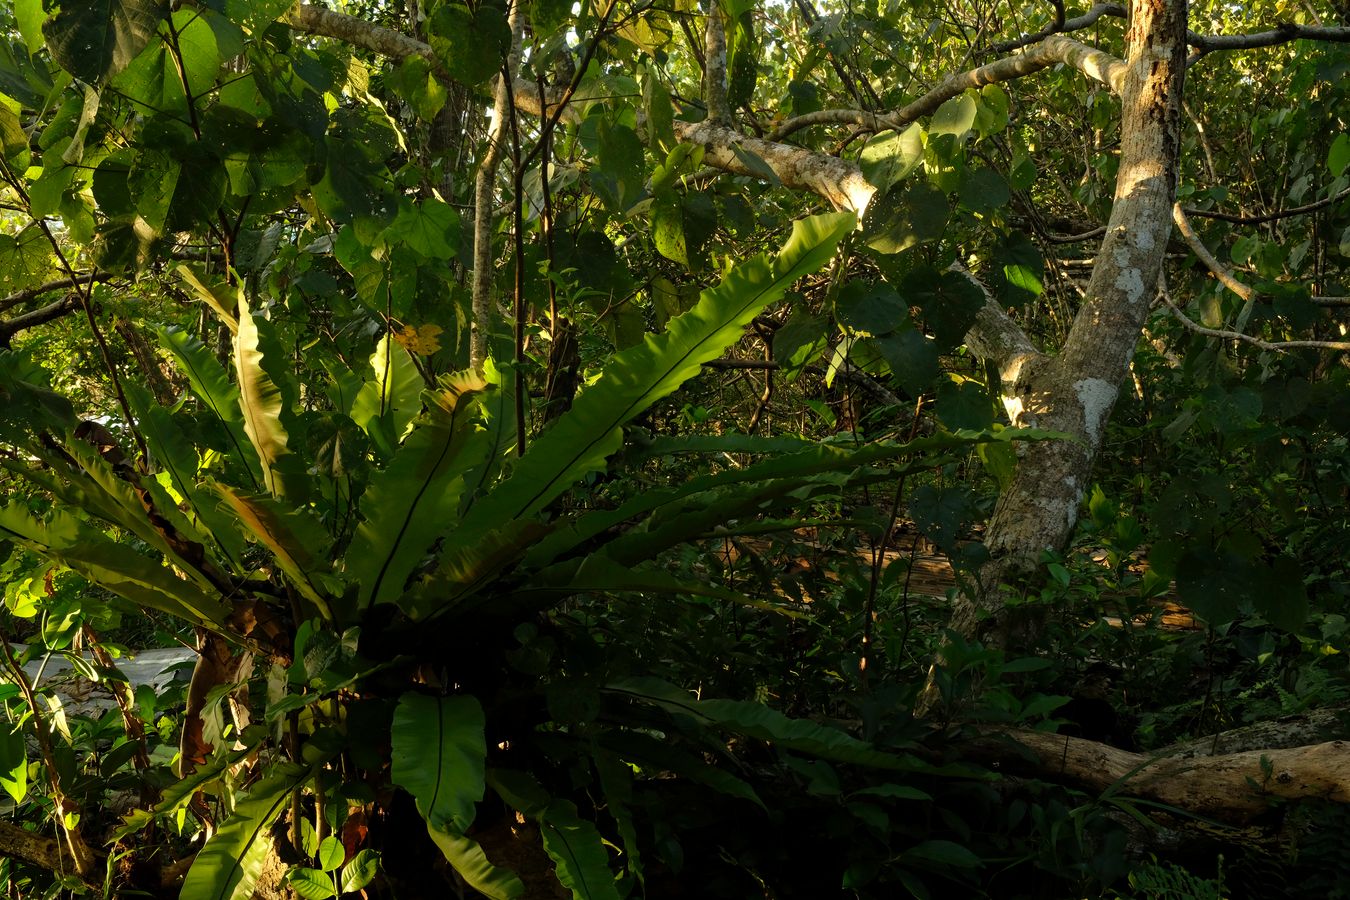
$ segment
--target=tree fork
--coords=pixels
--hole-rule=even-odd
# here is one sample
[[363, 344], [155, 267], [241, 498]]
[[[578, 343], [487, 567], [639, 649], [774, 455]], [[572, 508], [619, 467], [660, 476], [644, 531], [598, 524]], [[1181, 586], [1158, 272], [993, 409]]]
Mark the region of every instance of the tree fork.
[[986, 537], [991, 559], [979, 574], [977, 590], [958, 596], [950, 626], [961, 635], [1005, 647], [1023, 646], [1035, 639], [1041, 625], [1035, 615], [1014, 615], [1005, 607], [1006, 583], [1022, 579], [1035, 568], [1044, 550], [1060, 550], [1070, 539], [1097, 452], [1154, 296], [1171, 226], [1171, 209], [1176, 187], [1182, 95], [1186, 62], [1186, 0], [1135, 0], [1131, 3], [1127, 58], [1122, 83], [1121, 157], [1112, 211], [1083, 304], [1061, 352], [1055, 357], [1034, 359], [1010, 372], [1012, 384], [1004, 383], [1012, 424], [1066, 432], [1071, 439], [1023, 444], [1012, 482], [999, 498]]

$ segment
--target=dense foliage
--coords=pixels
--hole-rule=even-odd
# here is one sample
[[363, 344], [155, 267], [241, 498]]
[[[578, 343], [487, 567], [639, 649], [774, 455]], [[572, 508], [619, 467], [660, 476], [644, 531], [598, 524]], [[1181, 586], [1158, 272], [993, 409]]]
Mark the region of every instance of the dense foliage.
[[[1036, 392], [1018, 384], [994, 331], [1052, 359], [1070, 340], [1117, 196], [1124, 92], [1108, 69], [1132, 59], [1125, 9], [968, 2], [821, 3], [431, 0], [314, 7], [281, 0], [20, 0], [0, 11], [0, 780], [0, 879], [10, 896], [427, 897], [1341, 896], [1350, 765], [1336, 748], [1306, 772], [1268, 753], [1345, 737], [1349, 699], [1350, 350], [1350, 11], [1327, 4], [1195, 5], [1176, 172], [1177, 222], [1122, 391], [1078, 397], [1115, 415], [1073, 429], [1027, 427]], [[1064, 540], [1039, 546], [1032, 571], [997, 569], [986, 524], [1035, 449], [1077, 444], [1096, 454], [1091, 484], [1075, 483]], [[1197, 776], [1190, 796], [1143, 784], [1155, 753], [1252, 751], [1227, 789]], [[1126, 755], [1118, 778], [1039, 762], [1031, 737], [1056, 733]], [[991, 597], [1022, 624], [1018, 641], [948, 625], [949, 601]], [[1063, 31], [1085, 44], [1013, 75], [989, 66], [1065, 45]]]

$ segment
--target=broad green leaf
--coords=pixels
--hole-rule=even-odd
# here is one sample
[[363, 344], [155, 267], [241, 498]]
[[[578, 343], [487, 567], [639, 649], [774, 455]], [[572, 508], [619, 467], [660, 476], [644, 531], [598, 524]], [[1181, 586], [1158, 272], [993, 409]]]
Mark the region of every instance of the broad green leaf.
[[897, 182], [903, 179], [913, 172], [923, 160], [923, 128], [917, 123], [913, 123], [903, 132], [886, 131], [867, 140], [860, 154], [860, 164], [865, 178], [883, 195]]
[[626, 869], [640, 880], [643, 878], [643, 867], [636, 821], [630, 808], [633, 800], [633, 770], [614, 752], [597, 747], [592, 750], [592, 757], [600, 783], [608, 813], [617, 826], [626, 856]]
[[665, 334], [647, 337], [643, 343], [615, 355], [597, 382], [581, 393], [572, 408], [534, 442], [508, 479], [470, 511], [458, 535], [474, 536], [511, 520], [533, 515], [587, 473], [599, 469], [622, 442], [621, 426], [700, 371], [702, 364], [715, 358], [742, 336], [744, 327], [768, 304], [778, 299], [794, 281], [826, 264], [836, 245], [854, 226], [852, 214], [833, 214], [794, 222], [793, 236], [776, 257], [758, 256], [732, 269], [718, 286], [705, 291], [695, 308], [671, 321]]
[[469, 600], [475, 592], [508, 567], [518, 562], [524, 550], [535, 544], [550, 531], [548, 526], [533, 520], [513, 522], [479, 536], [476, 542], [469, 544], [452, 544], [439, 555], [435, 570], [398, 601], [400, 608], [413, 620], [424, 620], [436, 615], [467, 612], [475, 607]]
[[306, 900], [325, 900], [338, 896], [332, 878], [326, 872], [306, 867], [295, 867], [287, 874], [286, 883], [297, 894]]
[[[693, 507], [707, 524], [722, 524], [726, 517], [705, 492], [739, 485], [728, 501], [756, 504], [764, 497], [781, 494], [808, 483], [812, 476], [834, 472], [851, 472], [886, 462], [892, 475], [939, 465], [944, 457], [934, 456], [979, 442], [1021, 439], [1044, 439], [1054, 436], [1046, 432], [1008, 429], [996, 434], [933, 435], [903, 444], [884, 442], [857, 450], [841, 445], [805, 442], [795, 454], [787, 446], [769, 445], [775, 457], [749, 465], [694, 478], [677, 487], [646, 491], [614, 509], [585, 514], [570, 527], [559, 529], [533, 547], [525, 564], [539, 567], [618, 525], [655, 511], [678, 512]], [[630, 545], [635, 548], [623, 558], [634, 562], [652, 558], [645, 554], [653, 548], [669, 546], [652, 542], [654, 536], [640, 531], [618, 537], [611, 546]], [[913, 461], [899, 467], [888, 461], [907, 458]]]
[[415, 427], [386, 468], [372, 478], [360, 505], [364, 520], [357, 530], [346, 556], [348, 579], [359, 585], [358, 605], [363, 609], [374, 603], [396, 602], [403, 596], [405, 583], [439, 537], [454, 524], [469, 470], [482, 464], [489, 445], [485, 433], [474, 429], [475, 394], [487, 384], [471, 372], [443, 379], [439, 390], [426, 392], [431, 408], [421, 424]]
[[930, 127], [930, 134], [951, 134], [960, 137], [969, 132], [975, 123], [977, 111], [977, 102], [972, 92], [968, 91], [961, 95], [944, 102], [933, 115]]
[[707, 596], [790, 616], [799, 616], [798, 612], [769, 601], [755, 599], [717, 584], [681, 578], [659, 568], [619, 564], [597, 552], [577, 561], [570, 561], [547, 568], [531, 578], [513, 592], [510, 603], [545, 608], [580, 593], [638, 593]]
[[178, 265], [177, 271], [180, 276], [192, 289], [196, 295], [210, 306], [227, 326], [232, 334], [237, 334], [239, 326], [238, 313], [241, 303], [242, 290], [237, 286], [232, 286], [219, 279], [214, 279], [187, 263]]
[[409, 692], [399, 700], [393, 719], [391, 780], [412, 794], [422, 815], [433, 828], [462, 833], [472, 824], [475, 814], [475, 804], [482, 799], [485, 790], [484, 771], [486, 753], [484, 713], [477, 700], [471, 696], [435, 697]]
[[[168, 815], [186, 807], [201, 790], [212, 782], [221, 778], [224, 772], [244, 760], [257, 749], [257, 745], [267, 733], [262, 728], [244, 732], [244, 738], [248, 746], [222, 753], [217, 757], [194, 769], [192, 773], [167, 786], [160, 795], [159, 800], [151, 812], [156, 816]], [[126, 816], [126, 823], [114, 830], [112, 836], [117, 839], [125, 839], [145, 826], [133, 816]]]
[[265, 341], [261, 333], [258, 319], [252, 314], [245, 296], [240, 296], [239, 329], [235, 336], [235, 366], [238, 384], [239, 407], [243, 415], [243, 428], [260, 460], [263, 483], [268, 492], [277, 497], [285, 492], [278, 466], [282, 458], [289, 454], [288, 436], [282, 422], [284, 403], [282, 390], [264, 367]]
[[343, 893], [354, 893], [362, 890], [372, 882], [378, 873], [380, 865], [380, 855], [378, 851], [369, 848], [359, 851], [343, 869], [341, 876], [341, 889]]
[[526, 887], [516, 874], [508, 869], [493, 866], [479, 844], [470, 838], [428, 824], [428, 831], [431, 838], [450, 864], [469, 886], [491, 900], [513, 900], [524, 893]]
[[2, 725], [0, 729], [0, 786], [12, 799], [15, 804], [22, 804], [27, 794], [27, 759], [25, 741], [22, 728], [16, 725]]
[[750, 784], [726, 770], [708, 762], [703, 756], [686, 750], [669, 741], [636, 731], [611, 731], [598, 738], [603, 747], [627, 761], [638, 765], [646, 771], [665, 771], [714, 790], [727, 796], [747, 801], [763, 809], [768, 809]]
[[345, 856], [345, 851], [343, 843], [339, 838], [330, 835], [324, 838], [319, 846], [317, 856], [320, 869], [325, 873], [335, 872], [341, 866]]
[[272, 774], [251, 788], [246, 798], [238, 802], [233, 813], [220, 824], [218, 829], [198, 854], [189, 871], [179, 894], [180, 900], [247, 900], [251, 897], [271, 850], [270, 830], [273, 823], [289, 805], [291, 792], [310, 772], [309, 768], [290, 763], [284, 763], [275, 767]]
[[620, 900], [612, 871], [608, 867], [608, 855], [605, 844], [594, 824], [579, 817], [574, 803], [563, 800], [553, 800], [539, 820], [544, 849], [556, 865], [555, 873], [559, 881], [572, 892], [573, 900]]
[[128, 65], [152, 40], [168, 9], [163, 0], [61, 0], [58, 11], [42, 25], [48, 48], [56, 62], [77, 78], [90, 83], [104, 82]]
[[929, 840], [911, 847], [902, 854], [902, 859], [931, 863], [960, 868], [976, 868], [984, 864], [980, 857], [964, 846], [945, 840]]
[[15, 0], [14, 7], [15, 20], [26, 47], [30, 55], [36, 54], [46, 41], [42, 31], [42, 27], [46, 14], [43, 8], [42, 0]]
[[386, 334], [379, 342], [370, 359], [371, 377], [358, 391], [351, 410], [351, 418], [367, 432], [378, 449], [387, 457], [393, 455], [408, 426], [421, 410], [421, 395], [425, 383], [411, 356], [405, 348]]
[[1334, 139], [1328, 152], [1327, 167], [1333, 177], [1339, 177], [1350, 165], [1350, 133], [1343, 132]]
[[447, 261], [456, 258], [460, 236], [460, 219], [455, 209], [442, 201], [433, 198], [417, 202], [405, 201], [400, 204], [398, 215], [381, 237], [389, 244], [401, 244], [430, 260]]

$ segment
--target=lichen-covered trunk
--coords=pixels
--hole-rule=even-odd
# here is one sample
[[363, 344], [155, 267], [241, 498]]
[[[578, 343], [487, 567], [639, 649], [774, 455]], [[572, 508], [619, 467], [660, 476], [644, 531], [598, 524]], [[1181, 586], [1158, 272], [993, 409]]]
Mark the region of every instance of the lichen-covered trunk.
[[1074, 439], [1024, 444], [1014, 477], [998, 501], [985, 538], [991, 559], [979, 574], [978, 587], [958, 599], [950, 626], [959, 634], [1004, 647], [1026, 646], [1040, 626], [1034, 616], [1010, 612], [1004, 601], [1024, 576], [1033, 571], [1045, 549], [1062, 549], [1070, 539], [1093, 464], [1153, 298], [1171, 226], [1170, 210], [1175, 190], [1178, 132], [1186, 54], [1186, 0], [1131, 0], [1127, 63], [1122, 86], [1121, 154], [1113, 208], [1083, 304], [1059, 355], [1035, 358], [1005, 375], [1006, 404], [1013, 423], [1066, 432]]

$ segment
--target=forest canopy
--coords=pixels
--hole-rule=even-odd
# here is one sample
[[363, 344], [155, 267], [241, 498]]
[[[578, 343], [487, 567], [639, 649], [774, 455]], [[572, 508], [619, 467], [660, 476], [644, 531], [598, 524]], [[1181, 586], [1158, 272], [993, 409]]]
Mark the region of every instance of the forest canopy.
[[1333, 897], [1350, 881], [1342, 837], [1350, 821], [1350, 571], [1350, 7], [1327, 0], [1238, 4], [803, 0], [351, 0], [16, 0], [0, 10], [0, 467], [0, 880], [9, 896], [326, 897]]

